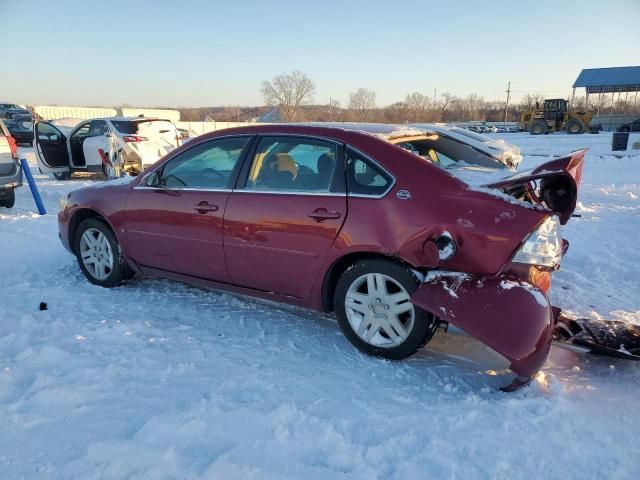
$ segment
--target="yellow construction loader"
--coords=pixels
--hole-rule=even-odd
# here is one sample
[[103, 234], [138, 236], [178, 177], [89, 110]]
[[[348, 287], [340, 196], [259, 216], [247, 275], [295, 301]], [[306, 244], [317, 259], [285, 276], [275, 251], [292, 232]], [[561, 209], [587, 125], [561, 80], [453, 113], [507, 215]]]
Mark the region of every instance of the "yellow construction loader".
[[568, 101], [564, 99], [545, 99], [543, 109], [538, 108], [522, 112], [518, 124], [519, 131], [527, 131], [533, 135], [537, 135], [551, 133], [558, 131], [565, 131], [570, 134], [580, 134], [585, 132], [596, 133], [601, 130], [601, 126], [597, 125], [591, 125], [591, 120], [593, 116], [593, 112], [581, 112], [569, 111], [568, 105]]

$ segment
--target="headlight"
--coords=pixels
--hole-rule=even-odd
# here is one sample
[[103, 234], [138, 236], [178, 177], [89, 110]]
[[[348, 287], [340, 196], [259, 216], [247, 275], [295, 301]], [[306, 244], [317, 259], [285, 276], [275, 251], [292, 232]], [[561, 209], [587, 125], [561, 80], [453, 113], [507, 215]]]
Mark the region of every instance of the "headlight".
[[59, 211], [63, 211], [66, 207], [68, 203], [69, 194], [65, 194], [67, 195], [60, 196], [58, 199], [58, 203]]
[[558, 265], [562, 255], [562, 238], [560, 232], [560, 224], [558, 216], [550, 216], [533, 232], [517, 252], [513, 259], [514, 262], [529, 264], [548, 267], [554, 267]]

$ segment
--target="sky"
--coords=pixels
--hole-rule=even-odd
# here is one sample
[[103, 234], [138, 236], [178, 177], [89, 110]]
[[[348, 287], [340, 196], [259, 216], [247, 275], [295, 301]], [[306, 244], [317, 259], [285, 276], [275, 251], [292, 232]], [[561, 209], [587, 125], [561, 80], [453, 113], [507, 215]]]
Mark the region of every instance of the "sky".
[[640, 65], [640, 0], [618, 0], [614, 3], [593, 0], [571, 1], [469, 1], [385, 0], [257, 1], [135, 0], [67, 0], [56, 2], [36, 0], [0, 0], [0, 102], [97, 106], [245, 106], [262, 104], [261, 83], [280, 73], [301, 70], [316, 83], [314, 103], [327, 104], [332, 97], [346, 106], [350, 93], [363, 86], [376, 92], [379, 107], [403, 100], [407, 93], [418, 91], [432, 96], [446, 91], [461, 97], [475, 92], [488, 100], [504, 100], [509, 80], [515, 102], [525, 93], [538, 92], [551, 96], [567, 97], [581, 68]]

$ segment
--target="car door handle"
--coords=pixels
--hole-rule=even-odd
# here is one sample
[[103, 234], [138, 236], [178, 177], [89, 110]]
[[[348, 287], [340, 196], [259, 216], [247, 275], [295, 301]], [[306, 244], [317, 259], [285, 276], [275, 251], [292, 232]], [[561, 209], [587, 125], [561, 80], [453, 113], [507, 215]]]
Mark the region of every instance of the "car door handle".
[[204, 214], [217, 211], [220, 208], [216, 205], [212, 205], [205, 201], [203, 201], [192, 207], [199, 213]]
[[313, 218], [316, 222], [320, 222], [331, 219], [337, 219], [341, 217], [341, 213], [334, 211], [329, 211], [324, 208], [319, 208], [308, 214], [308, 217]]

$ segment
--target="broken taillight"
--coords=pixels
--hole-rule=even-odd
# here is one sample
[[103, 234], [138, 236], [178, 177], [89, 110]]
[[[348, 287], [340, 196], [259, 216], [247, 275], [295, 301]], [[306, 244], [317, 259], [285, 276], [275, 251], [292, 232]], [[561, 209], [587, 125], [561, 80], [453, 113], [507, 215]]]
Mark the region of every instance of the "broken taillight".
[[560, 222], [557, 216], [553, 215], [546, 218], [530, 236], [525, 241], [516, 253], [512, 261], [514, 262], [553, 268], [558, 265], [562, 256], [563, 250], [562, 238], [560, 234]]

